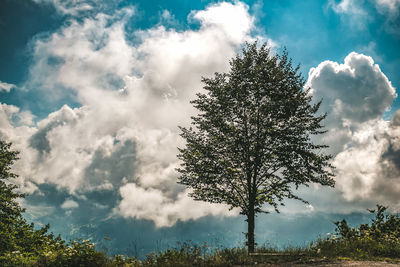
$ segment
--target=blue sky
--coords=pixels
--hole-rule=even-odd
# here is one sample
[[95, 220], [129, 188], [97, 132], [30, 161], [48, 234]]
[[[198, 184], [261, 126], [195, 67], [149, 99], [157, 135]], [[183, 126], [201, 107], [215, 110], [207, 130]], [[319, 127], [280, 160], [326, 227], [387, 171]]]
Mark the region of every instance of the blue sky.
[[[329, 145], [337, 171], [336, 188], [331, 189], [316, 187], [300, 188], [301, 195], [311, 201], [309, 207], [289, 200], [281, 214], [261, 215], [257, 221], [258, 243], [270, 242], [277, 245], [302, 244], [335, 229], [331, 221], [346, 217], [356, 224], [368, 218], [364, 211], [378, 203], [389, 205], [393, 211], [399, 211], [397, 180], [400, 176], [400, 112], [396, 113], [400, 106], [396, 91], [400, 84], [400, 0], [282, 1], [160, 1], [43, 0], [3, 1], [0, 5], [0, 137], [13, 142], [15, 149], [21, 150], [21, 159], [15, 167], [20, 176], [15, 182], [29, 195], [24, 202], [28, 217], [38, 224], [50, 222], [53, 230], [67, 237], [88, 236], [122, 254], [136, 241], [142, 252], [167, 246], [183, 240], [205, 241], [228, 245], [242, 245], [245, 226], [242, 218], [224, 206], [195, 202], [188, 198], [186, 189], [176, 184], [176, 147], [182, 145], [177, 126], [189, 124], [189, 116], [195, 112], [188, 102], [203, 87], [199, 78], [228, 70], [228, 60], [240, 50], [244, 42], [258, 39], [269, 44], [276, 53], [286, 47], [294, 62], [298, 63], [315, 99], [324, 99], [321, 110], [329, 114], [325, 124], [329, 132], [319, 140]], [[103, 241], [106, 235], [111, 237], [112, 241]], [[287, 226], [283, 232], [277, 225]]]

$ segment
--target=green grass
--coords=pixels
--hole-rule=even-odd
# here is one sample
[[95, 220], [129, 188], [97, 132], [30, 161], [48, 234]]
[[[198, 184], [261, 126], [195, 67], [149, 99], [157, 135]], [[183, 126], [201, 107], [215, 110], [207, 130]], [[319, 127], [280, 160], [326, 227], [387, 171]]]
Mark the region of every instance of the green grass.
[[327, 262], [341, 260], [366, 260], [400, 262], [400, 215], [384, 215], [386, 208], [378, 205], [376, 210], [370, 212], [376, 215], [371, 224], [362, 224], [356, 227], [350, 227], [345, 220], [335, 222], [336, 228], [335, 233], [325, 238], [320, 238], [306, 246], [300, 247], [287, 247], [283, 249], [267, 246], [258, 247], [255, 254], [249, 255], [245, 247], [230, 248], [212, 247], [206, 243], [196, 244], [189, 242], [183, 243], [174, 248], [148, 254], [145, 258], [140, 260], [134, 257], [130, 258], [122, 255], [108, 257], [106, 253], [98, 251], [93, 243], [88, 240], [72, 241], [68, 243], [50, 234], [44, 234], [45, 228], [37, 238], [42, 246], [38, 250], [12, 251], [0, 255], [0, 266], [7, 266], [133, 266], [137, 267], [158, 266], [162, 267], [199, 266], [249, 266], [254, 264], [303, 263]]
[[248, 255], [246, 248], [235, 248], [215, 249], [211, 253], [207, 247], [187, 244], [183, 244], [181, 248], [171, 249], [165, 251], [149, 254], [143, 261], [134, 260], [134, 263], [129, 264], [129, 258], [125, 262], [126, 266], [229, 266], [244, 266], [263, 263], [275, 264], [282, 263], [304, 263], [329, 262], [339, 260], [366, 260], [383, 261], [400, 262], [400, 243], [382, 242], [370, 239], [348, 240], [339, 238], [335, 239], [320, 239], [312, 243], [308, 246], [300, 247], [288, 247], [281, 250], [265, 246], [258, 248], [255, 255]]
[[16, 253], [11, 253], [2, 257], [2, 266], [136, 266], [140, 267], [155, 266], [166, 267], [195, 266], [246, 266], [263, 263], [277, 264], [282, 263], [304, 263], [327, 262], [339, 260], [370, 260], [400, 262], [400, 243], [381, 242], [371, 239], [353, 239], [347, 240], [343, 238], [330, 238], [328, 239], [320, 239], [307, 246], [299, 247], [289, 247], [282, 249], [264, 246], [258, 248], [255, 255], [248, 255], [247, 249], [243, 247], [233, 248], [212, 248], [205, 243], [201, 245], [189, 243], [183, 243], [178, 247], [148, 254], [145, 258], [141, 260], [120, 255], [109, 257], [103, 252], [96, 251], [94, 246], [89, 241], [71, 242], [70, 246], [54, 251], [49, 251], [37, 257]]

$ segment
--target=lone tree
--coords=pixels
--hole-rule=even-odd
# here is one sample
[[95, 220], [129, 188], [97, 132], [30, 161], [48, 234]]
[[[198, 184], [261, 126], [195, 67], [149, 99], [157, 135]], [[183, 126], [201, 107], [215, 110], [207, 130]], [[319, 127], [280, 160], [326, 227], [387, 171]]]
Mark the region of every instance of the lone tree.
[[254, 232], [256, 214], [262, 212], [265, 204], [272, 206], [279, 213], [278, 206], [283, 204], [284, 198], [296, 199], [308, 203], [292, 192], [300, 186], [315, 183], [334, 187], [333, 168], [328, 161], [332, 156], [321, 153], [321, 149], [328, 146], [314, 144], [310, 136], [324, 133], [321, 123], [326, 115], [316, 115], [321, 102], [312, 105], [308, 89], [304, 89], [305, 81], [301, 74], [298, 66], [294, 68], [286, 50], [282, 54], [271, 55], [270, 50], [265, 44], [258, 48], [257, 43], [246, 44], [241, 53], [230, 61], [230, 73], [215, 73], [214, 78], [202, 78], [205, 92], [197, 94], [197, 99], [191, 102], [200, 113], [192, 118], [191, 128], [180, 127], [182, 136], [186, 141], [186, 148], [179, 148], [178, 158], [182, 161], [181, 166], [177, 169], [180, 174], [179, 183], [192, 188], [191, 196], [196, 200], [228, 204], [231, 208], [239, 208], [242, 215], [246, 215], [248, 226], [247, 239], [248, 253], [254, 252], [255, 244]]

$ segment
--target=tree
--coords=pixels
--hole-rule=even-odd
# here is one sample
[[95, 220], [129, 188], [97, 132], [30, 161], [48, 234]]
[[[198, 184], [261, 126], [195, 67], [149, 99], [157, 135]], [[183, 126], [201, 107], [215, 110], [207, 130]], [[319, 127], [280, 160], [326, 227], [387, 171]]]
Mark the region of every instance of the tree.
[[178, 182], [191, 188], [190, 196], [196, 200], [228, 204], [231, 208], [239, 208], [241, 214], [246, 216], [248, 226], [247, 239], [248, 252], [254, 252], [255, 244], [254, 234], [256, 213], [265, 212], [262, 208], [266, 203], [279, 212], [278, 205], [284, 205], [283, 200], [287, 198], [308, 202], [293, 193], [300, 186], [315, 183], [334, 187], [333, 168], [329, 162], [331, 156], [321, 152], [325, 145], [314, 144], [310, 137], [325, 132], [321, 123], [327, 114], [316, 115], [321, 102], [312, 105], [312, 98], [309, 93], [309, 89], [304, 89], [305, 81], [299, 70], [299, 66], [294, 68], [286, 50], [281, 54], [271, 55], [270, 50], [265, 44], [258, 48], [257, 43], [247, 44], [241, 52], [230, 61], [231, 70], [227, 73], [215, 73], [214, 78], [202, 78], [205, 93], [197, 93], [197, 99], [190, 101], [198, 111], [198, 115], [192, 117], [192, 126], [188, 128], [180, 127], [182, 136], [186, 141], [186, 146], [179, 149], [178, 157], [182, 163], [177, 170], [180, 174]]
[[23, 215], [24, 210], [17, 201], [18, 198], [22, 198], [26, 195], [14, 191], [18, 188], [11, 180], [19, 176], [11, 171], [12, 166], [18, 158], [19, 152], [11, 150], [11, 144], [0, 139], [0, 266], [9, 266], [22, 265], [18, 257], [23, 255], [28, 258], [33, 255], [37, 257], [50, 247], [54, 249], [64, 246], [60, 236], [55, 237], [52, 233], [47, 233], [50, 226], [48, 224], [39, 229], [34, 229], [34, 223], [28, 224]]
[[12, 179], [18, 177], [16, 174], [11, 171], [12, 166], [18, 158], [18, 152], [11, 150], [11, 143], [0, 140], [0, 266], [106, 266], [109, 260], [106, 254], [95, 250], [95, 244], [92, 244], [89, 240], [71, 241], [67, 243], [62, 239], [60, 235], [56, 236], [52, 233], [48, 233], [50, 225], [48, 224], [41, 228], [35, 230], [34, 223], [28, 224], [22, 215], [24, 211], [16, 200], [25, 196], [14, 191], [18, 187], [12, 183]]
[[13, 191], [18, 187], [15, 185], [10, 183], [10, 178], [15, 178], [18, 176], [11, 172], [11, 166], [13, 165], [14, 161], [18, 159], [18, 152], [10, 150], [11, 144], [0, 140], [0, 254], [13, 249], [14, 240], [12, 228], [19, 220], [23, 211], [16, 199], [24, 196]]

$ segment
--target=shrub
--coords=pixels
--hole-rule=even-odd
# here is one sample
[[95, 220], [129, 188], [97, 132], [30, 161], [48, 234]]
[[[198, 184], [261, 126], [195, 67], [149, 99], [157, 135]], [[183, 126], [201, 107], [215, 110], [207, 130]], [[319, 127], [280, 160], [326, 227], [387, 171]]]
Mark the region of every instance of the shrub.
[[377, 205], [377, 210], [369, 210], [375, 217], [370, 224], [361, 224], [357, 227], [353, 227], [349, 226], [346, 220], [339, 221], [334, 223], [336, 225], [335, 234], [323, 240], [323, 239], [318, 240], [315, 247], [320, 249], [321, 253], [329, 257], [338, 257], [338, 256], [355, 258], [360, 259], [368, 259], [380, 257], [396, 258], [400, 257], [400, 215], [385, 214], [387, 207]]

